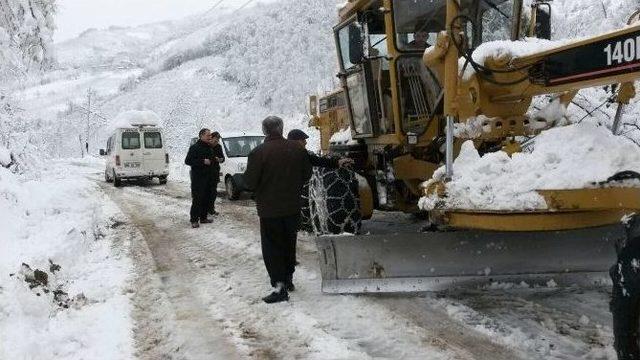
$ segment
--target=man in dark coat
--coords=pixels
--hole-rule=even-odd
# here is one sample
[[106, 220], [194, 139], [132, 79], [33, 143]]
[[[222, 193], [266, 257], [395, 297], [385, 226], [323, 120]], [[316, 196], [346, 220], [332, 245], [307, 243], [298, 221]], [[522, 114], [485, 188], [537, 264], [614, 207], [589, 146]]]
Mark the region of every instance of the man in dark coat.
[[[320, 156], [314, 153], [309, 151], [308, 154], [311, 163], [313, 167], [318, 167], [336, 169], [342, 167], [353, 165], [353, 160], [349, 158], [340, 158], [326, 157]], [[300, 129], [293, 129], [287, 134], [287, 139], [298, 142], [302, 147], [306, 149], [307, 139], [310, 137]]]
[[219, 215], [215, 208], [215, 202], [217, 198], [217, 187], [220, 180], [220, 164], [224, 162], [225, 159], [222, 147], [220, 143], [221, 135], [216, 131], [211, 134], [211, 139], [210, 144], [213, 151], [214, 161], [211, 166], [211, 170], [212, 174], [211, 178], [212, 182], [211, 187], [211, 195], [212, 193], [211, 201], [208, 214], [212, 215]]
[[192, 203], [190, 213], [190, 221], [193, 228], [198, 228], [200, 223], [211, 223], [212, 221], [207, 218], [207, 212], [209, 209], [211, 198], [212, 172], [211, 168], [215, 161], [213, 150], [210, 145], [210, 141], [211, 133], [209, 129], [202, 129], [199, 133], [199, 140], [190, 147], [184, 163], [192, 168], [190, 173], [191, 181]]
[[247, 188], [254, 191], [260, 223], [262, 252], [266, 268], [275, 291], [262, 299], [267, 303], [289, 301], [288, 291], [293, 290], [292, 276], [295, 269], [295, 246], [300, 215], [300, 200], [302, 188], [311, 176], [311, 165], [307, 152], [295, 142], [283, 138], [283, 120], [272, 115], [262, 121], [263, 132], [266, 136], [264, 143], [255, 148], [249, 155], [246, 172], [244, 174], [244, 183]]

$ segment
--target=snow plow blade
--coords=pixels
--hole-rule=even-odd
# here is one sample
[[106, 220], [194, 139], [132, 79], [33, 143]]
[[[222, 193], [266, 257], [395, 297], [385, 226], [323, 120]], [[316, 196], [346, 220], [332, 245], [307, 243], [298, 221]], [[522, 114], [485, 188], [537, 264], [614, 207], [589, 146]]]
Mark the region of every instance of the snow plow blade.
[[616, 243], [625, 238], [625, 227], [621, 224], [566, 231], [513, 232], [473, 231], [432, 232], [374, 235], [318, 237], [316, 241], [319, 251], [322, 276], [322, 292], [329, 293], [408, 292], [437, 291], [455, 287], [488, 285], [494, 282], [525, 282], [529, 285], [545, 284], [552, 279], [551, 285], [596, 285], [608, 282], [607, 270], [616, 262]]

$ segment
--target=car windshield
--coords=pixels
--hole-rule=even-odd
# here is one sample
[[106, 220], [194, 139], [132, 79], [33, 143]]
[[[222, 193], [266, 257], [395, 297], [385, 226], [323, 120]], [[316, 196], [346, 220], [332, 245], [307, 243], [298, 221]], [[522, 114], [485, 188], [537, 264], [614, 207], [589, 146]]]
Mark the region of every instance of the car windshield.
[[223, 143], [228, 157], [247, 157], [251, 151], [263, 142], [265, 136], [243, 136], [241, 137], [231, 137], [223, 139]]

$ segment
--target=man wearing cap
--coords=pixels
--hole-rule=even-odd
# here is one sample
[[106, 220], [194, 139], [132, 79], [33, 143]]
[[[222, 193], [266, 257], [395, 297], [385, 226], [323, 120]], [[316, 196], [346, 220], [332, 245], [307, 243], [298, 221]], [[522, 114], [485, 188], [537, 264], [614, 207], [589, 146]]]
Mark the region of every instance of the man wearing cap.
[[[349, 158], [341, 158], [323, 157], [316, 154], [312, 152], [308, 151], [309, 159], [313, 167], [319, 167], [336, 169], [342, 167], [348, 166], [353, 164], [353, 160]], [[287, 138], [288, 140], [295, 141], [301, 145], [302, 147], [306, 149], [307, 141], [309, 137], [306, 133], [299, 129], [293, 129], [288, 133]]]
[[[313, 167], [319, 167], [323, 168], [336, 169], [347, 166], [353, 165], [353, 160], [349, 158], [337, 158], [320, 156], [310, 151], [307, 151], [308, 157], [310, 162]], [[297, 143], [306, 150], [308, 135], [300, 129], [293, 129], [288, 133], [287, 138], [289, 140]], [[305, 198], [308, 198], [308, 187], [305, 187], [303, 191]], [[303, 224], [301, 224], [301, 229], [304, 230]], [[308, 211], [308, 207], [303, 211]], [[298, 264], [297, 259], [294, 264]], [[301, 200], [305, 199], [302, 196]], [[303, 204], [303, 210], [305, 207]]]

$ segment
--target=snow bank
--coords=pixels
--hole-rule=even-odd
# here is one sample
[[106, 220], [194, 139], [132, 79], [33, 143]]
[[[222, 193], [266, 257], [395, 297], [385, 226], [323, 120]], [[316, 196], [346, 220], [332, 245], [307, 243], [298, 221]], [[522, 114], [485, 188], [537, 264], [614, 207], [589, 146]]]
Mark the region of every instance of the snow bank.
[[[542, 130], [557, 125], [566, 125], [568, 121], [566, 117], [567, 115], [567, 107], [561, 103], [560, 98], [556, 98], [538, 110], [530, 113], [530, 119], [532, 120], [528, 126], [532, 130]], [[493, 119], [483, 115], [478, 115], [454, 124], [454, 137], [464, 139], [474, 139], [478, 138], [484, 133], [488, 133], [492, 131], [492, 127], [490, 124]]]
[[[75, 166], [49, 161], [49, 168], [42, 170], [42, 180], [27, 180], [0, 166], [0, 272], [0, 359], [124, 359], [133, 357], [132, 324], [129, 299], [124, 289], [131, 270], [130, 261], [114, 250], [112, 242], [107, 239], [109, 224], [106, 219], [117, 210], [104, 197], [98, 194], [94, 184], [83, 176], [98, 169], [86, 161]], [[47, 286], [25, 282], [32, 278], [36, 269], [47, 275]]]
[[[423, 197], [420, 202], [421, 208], [428, 210], [442, 206], [459, 209], [509, 210], [523, 210], [546, 209], [546, 202], [535, 190], [542, 189], [567, 189], [591, 186], [593, 182], [600, 182], [621, 171], [630, 170], [640, 172], [640, 148], [630, 140], [623, 137], [612, 135], [608, 128], [588, 122], [546, 130], [536, 138], [533, 150], [529, 153], [516, 153], [511, 157], [501, 151], [480, 156], [471, 141], [465, 142], [455, 162], [453, 179], [446, 186], [448, 196], [443, 205], [437, 197]], [[443, 179], [445, 172], [445, 167], [440, 167], [431, 181]]]
[[492, 120], [484, 115], [480, 115], [475, 117], [472, 117], [463, 122], [455, 123], [454, 126], [454, 136], [457, 138], [471, 139], [476, 138], [481, 136], [483, 132], [491, 132], [491, 126], [487, 125], [485, 127], [485, 123]]
[[129, 110], [118, 114], [112, 123], [113, 128], [123, 128], [139, 126], [143, 125], [150, 126], [160, 126], [161, 122], [160, 118], [155, 112], [146, 110], [144, 111], [133, 110]]
[[4, 146], [0, 145], [0, 166], [4, 166], [5, 167], [9, 165], [12, 162], [11, 155], [10, 151], [6, 148]]
[[330, 141], [331, 144], [335, 144], [339, 145], [344, 144], [348, 145], [354, 142], [351, 132], [351, 129], [352, 128], [348, 127], [335, 133], [331, 136]]

